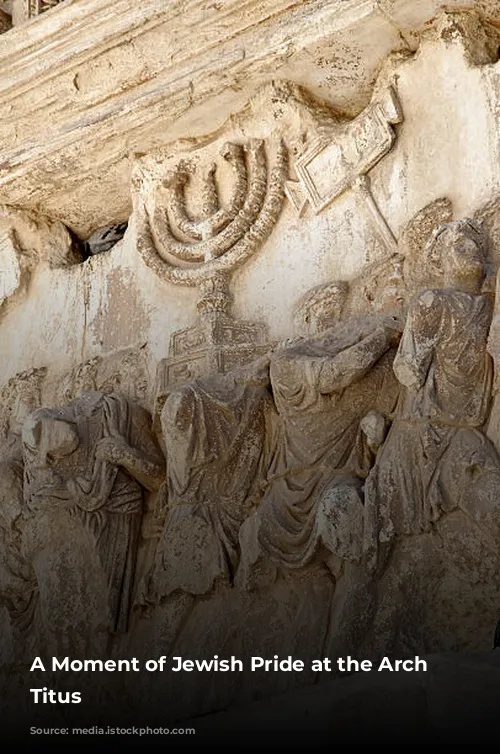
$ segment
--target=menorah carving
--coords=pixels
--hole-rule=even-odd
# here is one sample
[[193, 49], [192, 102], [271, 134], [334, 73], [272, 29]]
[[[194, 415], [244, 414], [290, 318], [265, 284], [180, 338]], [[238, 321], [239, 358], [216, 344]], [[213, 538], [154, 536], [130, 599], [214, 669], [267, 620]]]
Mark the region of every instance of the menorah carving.
[[[161, 408], [162, 402], [171, 385], [214, 371], [223, 372], [256, 356], [268, 347], [266, 327], [261, 324], [235, 320], [230, 313], [232, 299], [229, 287], [231, 273], [252, 256], [265, 241], [277, 222], [285, 197], [284, 187], [288, 176], [287, 150], [281, 138], [272, 148], [259, 138], [243, 143], [225, 142], [216, 158], [226, 162], [233, 177], [229, 198], [222, 203], [218, 183], [219, 165], [215, 160], [201, 166], [187, 156], [180, 158], [173, 168], [161, 174], [138, 170], [133, 181], [133, 194], [137, 248], [145, 263], [163, 279], [173, 284], [199, 287], [201, 295], [198, 302], [199, 321], [196, 325], [172, 334], [168, 357], [159, 363], [157, 379], [157, 411]], [[196, 214], [188, 209], [189, 187], [194, 178], [198, 180], [198, 210]]]
[[216, 180], [217, 165], [212, 163], [205, 167], [201, 191], [201, 211], [196, 219], [187, 210], [185, 190], [194, 172], [187, 160], [180, 160], [175, 169], [168, 172], [154, 188], [144, 176], [136, 177], [134, 184], [134, 199], [137, 233], [137, 248], [146, 264], [164, 279], [175, 284], [194, 286], [208, 280], [215, 274], [228, 273], [250, 258], [271, 232], [281, 211], [284, 199], [284, 186], [287, 176], [287, 150], [281, 140], [277, 147], [273, 167], [269, 166], [265, 146], [262, 140], [254, 139], [245, 145], [225, 142], [220, 154], [231, 166], [235, 179], [231, 198], [225, 207], [221, 206]]
[[[252, 185], [248, 187], [248, 175], [244, 149], [242, 145], [226, 142], [221, 151], [221, 156], [232, 166], [235, 176], [235, 183], [232, 195], [227, 208], [221, 207], [215, 178], [216, 172], [216, 163], [212, 163], [206, 168], [201, 193], [201, 217], [197, 221], [190, 218], [186, 205], [185, 189], [189, 181], [190, 173], [182, 164], [176, 172], [172, 171], [164, 181], [164, 185], [169, 191], [169, 207], [174, 223], [181, 232], [194, 241], [206, 241], [200, 248], [194, 244], [167, 243], [169, 252], [181, 259], [188, 261], [208, 261], [219, 256], [238, 240], [246, 225], [256, 219], [255, 210], [260, 211], [265, 195], [267, 183], [267, 169], [262, 140], [255, 140], [248, 147], [248, 157], [253, 175]], [[155, 218], [154, 224], [165, 239], [168, 239], [169, 231], [165, 226], [165, 215], [160, 211]], [[227, 229], [231, 225], [228, 232], [224, 238], [221, 232]], [[248, 192], [248, 201], [246, 211], [244, 209]]]

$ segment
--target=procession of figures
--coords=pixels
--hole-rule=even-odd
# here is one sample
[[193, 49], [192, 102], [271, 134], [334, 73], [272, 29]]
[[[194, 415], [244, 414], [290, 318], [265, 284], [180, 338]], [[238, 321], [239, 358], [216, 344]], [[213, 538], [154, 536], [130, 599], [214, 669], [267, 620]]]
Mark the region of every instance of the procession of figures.
[[[216, 682], [209, 673], [194, 685], [188, 674], [169, 687], [161, 677], [123, 678], [111, 694], [130, 694], [135, 704], [184, 718], [319, 680], [310, 660], [351, 656], [363, 659], [490, 648], [500, 609], [500, 412], [498, 400], [498, 325], [495, 307], [499, 207], [496, 199], [469, 218], [455, 219], [449, 199], [435, 199], [409, 219], [396, 241], [371, 192], [368, 172], [392, 147], [403, 116], [393, 88], [380, 89], [358, 118], [348, 122], [293, 83], [274, 83], [216, 135], [138, 158], [132, 181], [133, 217], [115, 233], [97, 232], [97, 252], [79, 260], [65, 226], [7, 207], [1, 216], [15, 228], [3, 237], [3, 253], [12, 263], [2, 282], [3, 307], [25, 294], [37, 263], [52, 269], [85, 265], [92, 285], [92, 261], [113, 253], [115, 241], [170, 292], [178, 285], [198, 288], [197, 323], [171, 334], [169, 351], [158, 360], [155, 386], [143, 361], [148, 346], [96, 353], [64, 374], [53, 375], [48, 362], [16, 375], [0, 388], [0, 600], [3, 635], [1, 658], [8, 674], [31, 665], [34, 657], [113, 658], [293, 656], [307, 668], [301, 675], [229, 673]], [[288, 200], [300, 216], [306, 206], [318, 214], [344, 191], [355, 191], [380, 248], [350, 279], [332, 279], [305, 291], [294, 307], [286, 339], [270, 341], [266, 324], [233, 316], [232, 274], [265, 246]], [[42, 386], [53, 380], [55, 403], [42, 400]], [[130, 300], [119, 278], [118, 295]]]
[[489, 265], [487, 238], [478, 222], [468, 219], [440, 224], [425, 247], [441, 285], [415, 292], [407, 301], [403, 279], [397, 296], [381, 291], [382, 307], [366, 316], [344, 316], [349, 284], [337, 281], [316, 287], [295, 308], [304, 333], [277, 345], [248, 364], [176, 385], [166, 397], [160, 415], [161, 432], [155, 434], [150, 413], [117, 392], [85, 391], [65, 406], [35, 409], [27, 415], [20, 434], [11, 431], [3, 447], [1, 466], [1, 600], [10, 617], [13, 659], [29, 663], [34, 656], [101, 657], [129, 652], [172, 656], [251, 655], [256, 649], [303, 658], [398, 654], [481, 647], [478, 623], [493, 631], [498, 611], [498, 543], [500, 535], [500, 458], [486, 432], [493, 399], [493, 361], [487, 349], [495, 294], [486, 284]]

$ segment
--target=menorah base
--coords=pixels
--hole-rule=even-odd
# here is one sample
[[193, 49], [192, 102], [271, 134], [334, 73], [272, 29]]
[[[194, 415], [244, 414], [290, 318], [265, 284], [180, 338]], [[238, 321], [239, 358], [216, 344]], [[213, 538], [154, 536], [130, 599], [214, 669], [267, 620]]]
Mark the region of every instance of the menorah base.
[[212, 318], [205, 317], [197, 325], [175, 332], [171, 337], [168, 357], [160, 361], [157, 367], [154, 414], [156, 423], [163, 407], [166, 398], [174, 386], [214, 373], [226, 373], [235, 367], [248, 363], [266, 353], [272, 347], [268, 340], [267, 327], [263, 324], [236, 320], [225, 314], [218, 313]]

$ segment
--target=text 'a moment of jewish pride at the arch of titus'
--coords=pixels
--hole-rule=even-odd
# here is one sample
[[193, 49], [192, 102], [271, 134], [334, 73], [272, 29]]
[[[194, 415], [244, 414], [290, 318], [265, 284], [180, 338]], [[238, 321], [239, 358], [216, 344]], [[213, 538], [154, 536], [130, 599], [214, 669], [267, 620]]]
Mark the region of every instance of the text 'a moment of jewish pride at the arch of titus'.
[[[72, 660], [68, 657], [59, 659], [53, 656], [49, 670], [54, 671], [73, 672], [139, 672], [143, 669], [150, 672], [168, 670], [175, 672], [190, 672], [195, 671], [204, 672], [240, 672], [244, 670], [243, 661], [233, 656], [228, 659], [221, 659], [216, 655], [210, 660], [190, 660], [173, 656], [171, 666], [166, 656], [145, 661], [143, 668], [137, 658], [117, 660]], [[417, 656], [412, 659], [394, 660], [385, 657], [377, 664], [367, 660], [358, 660], [348, 656], [344, 658], [338, 658], [335, 662], [328, 658], [312, 660], [310, 670], [318, 672], [332, 672], [336, 670], [345, 673], [377, 671], [404, 672], [427, 671], [427, 663]], [[280, 659], [276, 654], [271, 660], [256, 656], [250, 659], [250, 671], [255, 672], [302, 672], [305, 668], [305, 663], [290, 656]], [[63, 693], [54, 691], [45, 686], [29, 689], [34, 703], [69, 703], [78, 704], [83, 700], [81, 692]], [[41, 658], [36, 657], [30, 671], [38, 670], [46, 672], [46, 668]]]

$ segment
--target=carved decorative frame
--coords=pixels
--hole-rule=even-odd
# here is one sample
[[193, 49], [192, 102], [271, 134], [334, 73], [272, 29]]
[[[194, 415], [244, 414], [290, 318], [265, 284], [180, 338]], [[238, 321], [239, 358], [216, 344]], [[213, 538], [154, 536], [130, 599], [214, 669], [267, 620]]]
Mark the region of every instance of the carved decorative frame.
[[[338, 196], [353, 184], [359, 175], [365, 174], [391, 149], [396, 137], [392, 124], [400, 122], [404, 119], [394, 91], [390, 88], [384, 101], [372, 103], [346, 128], [343, 140], [337, 139], [327, 141], [323, 138], [318, 139], [295, 163], [296, 172], [307, 193], [315, 212], [320, 212]], [[325, 182], [324, 188], [321, 181]]]

